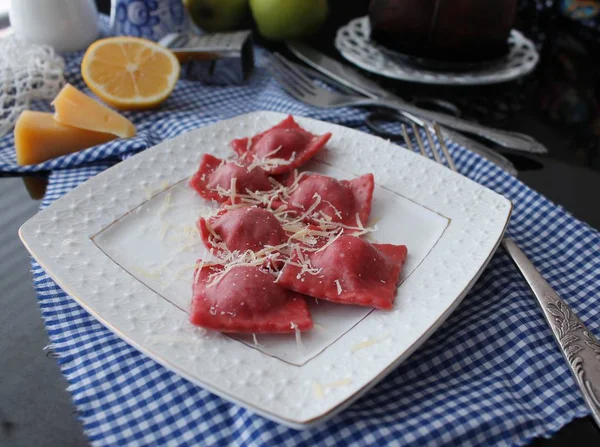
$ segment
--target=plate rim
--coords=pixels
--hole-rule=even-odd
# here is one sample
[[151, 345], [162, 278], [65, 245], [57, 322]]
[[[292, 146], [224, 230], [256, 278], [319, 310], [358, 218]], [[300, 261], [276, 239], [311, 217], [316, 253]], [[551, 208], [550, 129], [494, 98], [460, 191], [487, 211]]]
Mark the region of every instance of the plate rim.
[[[355, 22], [368, 22], [368, 15], [351, 19], [351, 20], [337, 29], [334, 44], [337, 51], [348, 61], [358, 67], [367, 71], [384, 77], [390, 79], [400, 80], [406, 82], [413, 82], [422, 84], [439, 85], [452, 85], [456, 86], [465, 85], [491, 85], [513, 81], [529, 74], [536, 68], [539, 62], [540, 56], [532, 41], [516, 28], [511, 28], [510, 37], [515, 37], [528, 43], [535, 50], [535, 58], [527, 67], [519, 72], [507, 73], [498, 79], [494, 79], [492, 75], [488, 74], [484, 76], [471, 78], [470, 80], [460, 79], [469, 73], [468, 71], [458, 73], [458, 76], [450, 77], [446, 73], [442, 72], [437, 73], [440, 77], [423, 77], [423, 75], [432, 73], [437, 74], [431, 70], [410, 68], [416, 71], [416, 75], [404, 74], [400, 74], [394, 75], [385, 70], [378, 70], [353, 55], [343, 48], [341, 46], [338, 41], [342, 41], [342, 32]], [[379, 44], [371, 43], [370, 45], [378, 51], [383, 52], [379, 47]], [[389, 60], [390, 56], [384, 56]]]
[[[73, 299], [102, 324], [127, 343], [175, 373], [225, 399], [231, 401], [267, 418], [296, 429], [305, 429], [326, 421], [346, 408], [376, 385], [427, 340], [452, 313], [476, 282], [494, 255], [508, 226], [513, 207], [510, 201], [497, 193], [493, 193], [510, 205], [505, 213], [502, 230], [494, 240], [493, 246], [475, 274], [451, 303], [418, 337], [412, 344], [384, 368], [380, 370], [374, 378], [366, 382], [358, 389], [350, 393], [337, 403], [317, 412], [310, 417], [290, 418], [271, 412], [237, 395], [229, 393], [190, 374], [180, 367], [167, 359], [156, 354], [147, 346], [142, 345], [130, 337], [90, 306], [86, 299], [75, 292], [70, 285], [63, 280], [62, 276], [46, 263], [40, 249], [33, 246], [34, 235], [29, 233], [30, 228], [41, 219], [39, 215], [53, 208], [59, 208], [55, 204], [66, 204], [67, 198], [75, 196], [77, 190], [82, 191], [83, 183], [57, 200], [24, 223], [19, 230], [19, 236], [26, 248], [53, 280]], [[218, 124], [245, 119], [263, 114], [269, 114], [274, 119], [281, 119], [287, 115], [268, 111], [258, 111], [244, 114], [210, 125], [203, 126], [190, 132], [201, 132]], [[93, 177], [97, 179], [117, 172], [122, 163], [120, 163]], [[295, 115], [298, 120], [316, 122], [335, 127], [344, 127], [331, 123], [302, 117]], [[129, 160], [149, 154], [149, 151], [166, 143], [164, 142], [146, 151], [137, 154]], [[359, 132], [373, 139], [379, 139], [382, 145], [384, 140], [354, 129], [346, 128], [354, 132]], [[470, 182], [487, 191], [491, 190], [455, 173], [451, 173]], [[93, 245], [92, 235], [87, 237]], [[182, 180], [173, 180], [174, 184]], [[199, 157], [205, 152], [198, 152]], [[415, 154], [417, 158], [423, 158]], [[111, 223], [102, 227], [108, 227]]]

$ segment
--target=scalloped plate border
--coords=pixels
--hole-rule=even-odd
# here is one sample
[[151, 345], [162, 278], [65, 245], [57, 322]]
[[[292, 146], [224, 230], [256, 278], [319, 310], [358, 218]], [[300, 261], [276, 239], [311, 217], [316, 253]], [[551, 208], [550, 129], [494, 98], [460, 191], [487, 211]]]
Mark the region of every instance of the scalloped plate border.
[[[187, 321], [187, 314], [132, 277], [103, 253], [90, 238], [148, 199], [145, 191], [151, 189], [158, 193], [191, 175], [196, 169], [201, 155], [206, 152], [222, 157], [231, 156], [228, 144], [231, 139], [256, 133], [282, 120], [286, 115], [274, 112], [253, 112], [185, 133], [136, 155], [93, 177], [40, 212], [21, 227], [19, 234], [28, 250], [60, 287], [103, 324], [130, 344], [169, 369], [216, 394], [272, 420], [297, 429], [305, 428], [329, 418], [346, 407], [376, 384], [425, 341], [456, 307], [483, 271], [499, 244], [509, 221], [512, 205], [506, 198], [434, 162], [382, 139], [349, 128], [298, 116], [298, 123], [314, 133], [333, 132], [333, 137], [317, 159], [357, 176], [373, 171], [377, 183], [451, 219], [447, 229], [420, 266], [403, 282], [395, 310], [388, 312], [374, 311], [316, 358], [300, 367], [282, 362], [223, 335], [191, 326]], [[370, 340], [377, 340], [366, 349], [352, 349]]]
[[370, 32], [370, 24], [368, 16], [363, 16], [352, 20], [337, 30], [335, 41], [335, 47], [345, 59], [363, 69], [376, 74], [390, 78], [410, 82], [444, 85], [483, 85], [506, 82], [525, 76], [535, 69], [540, 57], [533, 42], [516, 29], [512, 29], [509, 39], [513, 44], [503, 61], [490, 67], [463, 72], [438, 72], [411, 66], [385, 54], [378, 44], [370, 40], [368, 36]]

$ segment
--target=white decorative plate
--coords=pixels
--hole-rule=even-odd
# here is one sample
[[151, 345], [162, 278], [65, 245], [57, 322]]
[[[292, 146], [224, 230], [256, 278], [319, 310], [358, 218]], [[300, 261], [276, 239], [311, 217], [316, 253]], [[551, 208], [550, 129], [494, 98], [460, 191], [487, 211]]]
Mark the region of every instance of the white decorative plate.
[[388, 55], [374, 42], [370, 38], [370, 23], [368, 17], [361, 17], [353, 20], [338, 30], [335, 42], [336, 47], [342, 56], [354, 64], [368, 71], [394, 79], [430, 84], [457, 85], [477, 85], [490, 84], [510, 81], [530, 73], [535, 67], [539, 60], [539, 55], [532, 41], [516, 30], [512, 30], [509, 39], [509, 52], [506, 57], [499, 62], [488, 67], [472, 71], [454, 73], [450, 72], [432, 71], [406, 64], [399, 60]]
[[372, 219], [380, 229], [371, 236], [375, 241], [408, 245], [409, 255], [393, 311], [383, 311], [323, 303], [310, 303], [317, 328], [301, 337], [304, 347], [297, 345], [294, 335], [258, 336], [258, 347], [250, 337], [233, 337], [197, 328], [188, 323], [187, 311], [191, 300], [192, 264], [205, 253], [193, 227], [199, 214], [209, 205], [186, 186], [204, 151], [223, 158], [232, 155], [229, 145], [230, 139], [255, 134], [281, 121], [286, 115], [272, 112], [255, 112], [192, 131], [139, 154], [88, 180], [24, 224], [19, 234], [30, 252], [67, 293], [116, 334], [164, 366], [220, 396], [291, 427], [303, 428], [334, 415], [369, 389], [409, 355], [445, 320], [476, 280], [494, 252], [507, 225], [512, 208], [509, 200], [431, 161], [384, 140], [352, 129], [301, 117], [297, 122], [313, 133], [334, 133], [325, 150], [307, 168], [343, 179], [373, 172], [376, 180]]

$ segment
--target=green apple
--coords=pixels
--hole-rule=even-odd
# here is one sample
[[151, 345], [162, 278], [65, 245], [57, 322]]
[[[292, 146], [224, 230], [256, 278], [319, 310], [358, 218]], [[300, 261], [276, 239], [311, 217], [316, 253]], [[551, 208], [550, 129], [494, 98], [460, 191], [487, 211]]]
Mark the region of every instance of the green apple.
[[185, 6], [192, 20], [197, 26], [206, 31], [211, 32], [228, 31], [236, 28], [242, 23], [248, 12], [248, 0], [183, 0]]
[[250, 7], [259, 31], [261, 35], [269, 39], [278, 40], [282, 40], [309, 36], [317, 32], [326, 20], [328, 12], [328, 7], [327, 0], [250, 0]]

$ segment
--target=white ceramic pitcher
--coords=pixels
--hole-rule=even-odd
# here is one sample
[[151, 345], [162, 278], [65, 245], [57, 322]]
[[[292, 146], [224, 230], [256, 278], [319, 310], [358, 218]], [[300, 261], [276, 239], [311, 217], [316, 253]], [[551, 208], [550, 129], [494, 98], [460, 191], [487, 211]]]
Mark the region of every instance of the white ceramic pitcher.
[[58, 51], [68, 51], [83, 50], [98, 37], [99, 30], [97, 8], [94, 0], [11, 0], [9, 15], [11, 26], [18, 37], [26, 42], [49, 45]]

